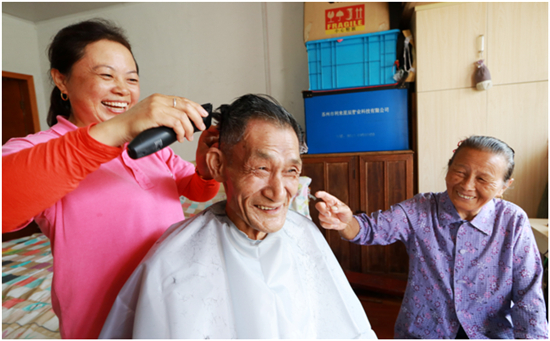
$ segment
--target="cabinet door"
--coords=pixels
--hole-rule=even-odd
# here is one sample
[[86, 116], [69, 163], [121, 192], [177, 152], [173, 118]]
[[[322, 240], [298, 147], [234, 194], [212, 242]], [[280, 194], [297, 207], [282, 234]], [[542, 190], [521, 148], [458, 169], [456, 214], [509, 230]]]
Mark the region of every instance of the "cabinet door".
[[418, 126], [417, 131], [418, 153], [418, 192], [437, 192], [446, 190], [445, 179], [448, 160], [452, 157], [452, 152], [457, 146], [457, 142], [471, 135], [485, 135], [487, 126], [487, 117], [486, 113], [487, 101], [486, 91], [477, 91], [473, 89], [462, 89], [458, 90], [438, 91], [417, 94], [417, 114]]
[[[361, 211], [370, 214], [378, 210], [387, 210], [392, 205], [412, 197], [413, 193], [413, 154], [408, 152], [403, 154], [383, 155], [361, 155], [360, 160], [360, 186], [361, 190], [360, 199]], [[399, 242], [386, 246], [361, 246], [361, 272], [366, 273], [396, 274], [406, 277], [408, 270], [408, 256], [404, 244]]]
[[491, 72], [492, 80], [494, 85], [548, 80], [548, 2], [542, 2], [537, 3], [531, 2], [495, 2], [488, 4], [488, 43], [487, 64]]
[[420, 5], [415, 14], [415, 33], [417, 76], [417, 92], [448, 89], [469, 88], [473, 86], [473, 77], [475, 69], [474, 63], [478, 60], [478, 53], [476, 43], [478, 36], [483, 35], [487, 36], [486, 28], [487, 16], [487, 3], [463, 3], [459, 4], [445, 4], [441, 6], [424, 9]]
[[504, 194], [504, 198], [522, 207], [530, 217], [536, 217], [538, 207], [548, 180], [548, 82], [534, 82], [528, 83], [497, 86], [488, 91], [488, 116], [487, 135], [496, 137], [503, 140], [515, 150], [515, 167], [513, 175], [514, 183]]
[[[353, 212], [358, 211], [358, 188], [356, 180], [357, 174], [357, 156], [308, 156], [302, 157], [302, 175], [310, 177], [312, 180], [310, 188], [312, 194], [321, 190], [325, 191], [335, 196], [340, 200], [350, 206]], [[321, 230], [343, 269], [355, 271], [360, 271], [360, 257], [354, 256], [360, 254], [360, 246], [346, 241], [342, 240], [338, 232], [333, 230], [326, 230], [320, 227]], [[316, 201], [310, 200], [309, 208], [313, 221], [319, 226], [318, 212], [315, 208]]]

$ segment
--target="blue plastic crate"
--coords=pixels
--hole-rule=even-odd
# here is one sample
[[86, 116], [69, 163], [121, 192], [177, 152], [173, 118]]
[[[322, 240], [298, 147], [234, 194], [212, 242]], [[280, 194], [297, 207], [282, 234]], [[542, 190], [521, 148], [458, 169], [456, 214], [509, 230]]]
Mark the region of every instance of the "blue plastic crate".
[[400, 29], [386, 31], [306, 42], [308, 62], [310, 90], [325, 90], [382, 85], [395, 83], [393, 66], [396, 59], [396, 52], [397, 40]]
[[310, 154], [381, 151], [404, 150], [409, 150], [410, 133], [408, 107], [408, 88], [385, 87], [366, 90], [344, 90], [321, 92], [304, 92], [305, 117], [306, 125], [306, 139]]

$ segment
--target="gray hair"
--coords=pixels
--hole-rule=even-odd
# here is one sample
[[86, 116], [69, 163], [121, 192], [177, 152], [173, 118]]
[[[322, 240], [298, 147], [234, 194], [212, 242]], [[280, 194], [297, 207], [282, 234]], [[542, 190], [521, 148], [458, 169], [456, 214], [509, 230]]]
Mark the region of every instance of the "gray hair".
[[261, 95], [247, 94], [235, 100], [232, 104], [220, 106], [213, 114], [213, 118], [218, 122], [217, 126], [220, 133], [219, 144], [224, 153], [230, 153], [231, 149], [242, 140], [247, 127], [248, 122], [252, 119], [259, 119], [267, 121], [279, 127], [287, 127], [292, 129], [296, 134], [299, 144], [301, 153], [307, 150], [304, 140], [304, 135], [302, 129], [293, 116], [289, 113], [274, 99], [267, 95]]
[[451, 166], [458, 151], [464, 148], [469, 148], [477, 150], [489, 152], [496, 155], [501, 155], [507, 163], [507, 168], [503, 179], [506, 183], [511, 177], [515, 166], [514, 158], [515, 152], [508, 144], [496, 138], [488, 136], [478, 136], [474, 135], [460, 142], [458, 147], [449, 161], [447, 166]]

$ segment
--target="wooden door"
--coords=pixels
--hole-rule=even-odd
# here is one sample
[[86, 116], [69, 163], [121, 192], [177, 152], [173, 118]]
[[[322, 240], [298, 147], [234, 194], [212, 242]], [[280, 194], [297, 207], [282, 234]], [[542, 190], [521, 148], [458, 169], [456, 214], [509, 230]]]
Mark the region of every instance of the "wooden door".
[[[360, 199], [361, 210], [369, 215], [376, 211], [389, 209], [391, 205], [401, 202], [413, 196], [413, 154], [411, 150], [404, 152], [399, 152], [372, 154], [364, 154], [360, 156], [360, 177], [359, 181], [361, 190]], [[408, 256], [404, 244], [399, 242], [386, 246], [361, 246], [361, 273], [396, 275], [405, 280], [408, 272]]]
[[21, 137], [38, 132], [40, 129], [33, 78], [32, 76], [2, 71], [2, 144], [12, 137]]
[[[357, 180], [358, 173], [357, 162], [357, 157], [352, 154], [328, 154], [314, 155], [306, 155], [302, 157], [302, 175], [310, 177], [312, 180], [310, 188], [312, 194], [321, 190], [325, 191], [335, 196], [350, 207], [354, 213], [359, 209], [358, 194], [359, 190]], [[344, 270], [349, 270], [360, 271], [360, 257], [353, 257], [354, 254], [358, 255], [360, 252], [360, 246], [342, 240], [338, 232], [331, 230], [327, 230], [320, 228], [332, 249], [336, 257]], [[316, 201], [310, 200], [309, 209], [313, 220], [319, 227], [318, 212], [315, 208]]]

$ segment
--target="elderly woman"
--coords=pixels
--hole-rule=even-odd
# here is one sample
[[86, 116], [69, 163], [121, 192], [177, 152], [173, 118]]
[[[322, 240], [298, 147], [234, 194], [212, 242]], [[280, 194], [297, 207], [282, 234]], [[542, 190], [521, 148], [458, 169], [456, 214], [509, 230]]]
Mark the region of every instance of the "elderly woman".
[[324, 228], [338, 230], [343, 238], [362, 245], [386, 245], [399, 241], [404, 243], [410, 258], [408, 284], [395, 328], [395, 338], [548, 338], [545, 304], [541, 287], [543, 271], [539, 253], [525, 212], [514, 204], [500, 198], [513, 181], [514, 151], [505, 143], [493, 137], [472, 136], [462, 142], [449, 161], [446, 182], [447, 191], [440, 193], [424, 193], [391, 207], [388, 211], [353, 216], [348, 206], [325, 192], [315, 194], [324, 201], [316, 204], [321, 224]]
[[138, 69], [129, 44], [121, 29], [103, 20], [90, 20], [66, 27], [57, 33], [49, 48], [52, 78], [54, 82], [48, 119], [51, 129], [9, 141], [2, 147], [3, 193], [3, 216], [2, 233], [24, 228], [33, 218], [51, 241], [54, 258], [54, 273], [52, 289], [52, 305], [60, 321], [60, 330], [62, 338], [97, 338], [117, 294], [130, 275], [153, 244], [171, 224], [184, 219], [179, 197], [183, 195], [195, 201], [208, 201], [218, 192], [219, 184], [211, 178], [205, 159], [206, 152], [217, 137], [215, 128], [202, 133], [196, 155], [197, 167], [179, 157], [169, 148], [138, 160], [129, 159], [125, 146], [138, 134], [151, 127], [166, 126], [174, 129], [180, 142], [193, 139], [192, 121], [201, 129], [206, 129], [201, 119], [208, 114], [200, 105], [185, 98], [155, 94], [138, 103], [140, 91]]

